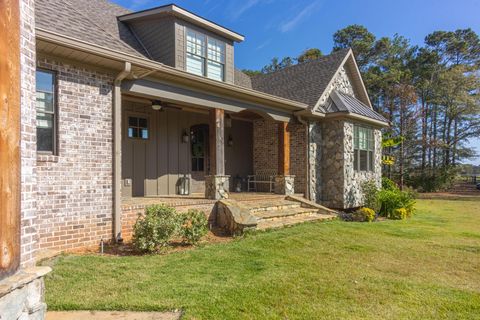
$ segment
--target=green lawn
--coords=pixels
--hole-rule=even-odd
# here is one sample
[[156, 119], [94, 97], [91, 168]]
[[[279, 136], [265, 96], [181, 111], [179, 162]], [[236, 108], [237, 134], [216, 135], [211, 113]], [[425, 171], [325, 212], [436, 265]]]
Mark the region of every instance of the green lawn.
[[269, 232], [259, 232], [229, 243], [209, 245], [192, 250], [161, 256], [124, 257], [98, 256], [65, 256], [58, 259], [46, 281], [48, 309], [53, 310], [87, 309], [92, 310], [161, 310], [184, 309], [186, 319], [480, 319], [480, 202], [467, 201], [418, 200], [418, 215], [407, 221], [391, 221], [376, 223], [350, 223], [338, 221], [306, 224]]

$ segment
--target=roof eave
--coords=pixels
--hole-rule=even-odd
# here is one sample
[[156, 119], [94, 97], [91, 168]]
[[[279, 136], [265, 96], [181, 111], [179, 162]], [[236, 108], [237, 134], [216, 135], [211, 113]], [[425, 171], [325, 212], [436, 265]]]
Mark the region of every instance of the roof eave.
[[64, 46], [69, 48], [96, 55], [113, 60], [123, 62], [129, 62], [133, 65], [163, 74], [182, 82], [205, 87], [247, 98], [251, 101], [262, 103], [277, 107], [283, 110], [296, 111], [307, 109], [308, 105], [303, 103], [279, 97], [261, 92], [227, 83], [217, 81], [191, 74], [181, 70], [144, 58], [114, 50], [49, 31], [40, 28], [36, 28], [36, 37], [41, 40]]
[[331, 119], [329, 120], [338, 119], [350, 119], [355, 120], [373, 125], [379, 127], [390, 127], [390, 125], [388, 122], [382, 121], [354, 113], [346, 112], [335, 112], [333, 113], [328, 113], [325, 115], [325, 119]]
[[120, 22], [128, 22], [143, 18], [144, 18], [166, 13], [168, 14], [172, 14], [177, 17], [209, 30], [215, 33], [220, 34], [226, 38], [237, 42], [241, 42], [245, 40], [244, 36], [225, 27], [219, 25], [207, 19], [201, 17], [189, 11], [174, 4], [166, 5], [145, 10], [131, 13], [116, 17]]

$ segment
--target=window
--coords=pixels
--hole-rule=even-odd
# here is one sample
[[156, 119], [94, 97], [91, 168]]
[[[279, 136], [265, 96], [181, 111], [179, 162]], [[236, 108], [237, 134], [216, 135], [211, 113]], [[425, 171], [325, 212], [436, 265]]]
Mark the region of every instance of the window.
[[359, 126], [355, 125], [354, 128], [354, 169], [358, 171], [374, 171], [374, 138], [372, 129]]
[[56, 148], [56, 90], [55, 86], [56, 84], [55, 73], [48, 71], [36, 70], [36, 104], [37, 116], [36, 120], [37, 134], [37, 151], [55, 154]]
[[224, 81], [225, 59], [225, 43], [214, 38], [208, 37], [198, 32], [188, 29], [187, 28], [186, 55], [186, 71], [201, 76], [206, 76], [209, 78], [220, 81]]
[[128, 117], [128, 129], [127, 133], [129, 138], [137, 139], [146, 140], [149, 138], [148, 124], [148, 120], [146, 118], [136, 117]]

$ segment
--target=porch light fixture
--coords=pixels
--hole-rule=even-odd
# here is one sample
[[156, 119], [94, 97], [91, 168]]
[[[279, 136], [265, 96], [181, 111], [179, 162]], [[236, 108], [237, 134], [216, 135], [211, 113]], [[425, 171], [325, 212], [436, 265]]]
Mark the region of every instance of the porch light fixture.
[[152, 101], [152, 109], [156, 111], [158, 111], [162, 109], [163, 107], [161, 101], [157, 100], [153, 100], [155, 101]]
[[224, 123], [224, 127], [227, 128], [231, 128], [232, 126], [232, 119], [230, 115], [228, 113], [225, 117]]
[[182, 134], [182, 142], [184, 143], [188, 143], [189, 141], [189, 136], [186, 130], [184, 130]]
[[229, 147], [232, 147], [233, 145], [233, 140], [232, 135], [229, 135], [227, 143]]

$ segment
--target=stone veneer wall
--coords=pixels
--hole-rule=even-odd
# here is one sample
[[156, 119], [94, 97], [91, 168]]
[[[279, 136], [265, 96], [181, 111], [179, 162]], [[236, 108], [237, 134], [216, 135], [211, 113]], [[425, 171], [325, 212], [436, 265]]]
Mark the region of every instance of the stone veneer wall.
[[347, 70], [343, 67], [341, 67], [337, 75], [334, 79], [326, 89], [324, 94], [320, 98], [318, 104], [320, 106], [324, 106], [326, 103], [331, 93], [334, 89], [341, 91], [350, 95], [355, 96], [354, 90], [349, 78]]
[[36, 127], [35, 64], [36, 59], [35, 30], [34, 1], [30, 0], [20, 0], [20, 48], [21, 70], [21, 266], [24, 267], [35, 265], [35, 254], [38, 244], [38, 237], [36, 203], [37, 188], [36, 171]]
[[344, 172], [344, 207], [347, 208], [358, 207], [363, 205], [363, 201], [362, 184], [369, 180], [375, 180], [379, 188], [381, 185], [381, 161], [382, 147], [381, 143], [382, 139], [382, 134], [380, 130], [376, 129], [374, 131], [375, 149], [374, 153], [375, 157], [374, 162], [374, 171], [367, 172], [365, 171], [357, 171], [353, 169], [354, 157], [354, 148], [353, 139], [354, 123], [350, 122], [344, 122], [344, 147], [345, 151]]
[[49, 59], [40, 59], [37, 63], [39, 68], [56, 71], [58, 96], [57, 106], [58, 110], [57, 123], [58, 130], [57, 139], [58, 155], [37, 155], [37, 180], [38, 184], [37, 207], [40, 249], [50, 249], [58, 251], [93, 245], [97, 245], [101, 239], [110, 240], [112, 235], [112, 209], [113, 205], [112, 182], [112, 159], [113, 155], [112, 144], [112, 93], [113, 75], [106, 74]]
[[375, 170], [372, 172], [363, 172], [355, 171], [353, 167], [354, 161], [354, 156], [353, 133], [354, 123], [346, 120], [333, 120], [327, 122], [315, 123], [310, 126], [310, 148], [311, 152], [310, 161], [312, 167], [311, 172], [311, 189], [312, 199], [328, 207], [341, 209], [358, 207], [362, 205], [363, 198], [361, 187], [363, 182], [373, 179], [380, 185], [381, 181], [381, 140], [382, 138], [380, 129], [374, 129], [375, 145]]
[[[264, 119], [256, 119], [253, 123], [253, 168], [255, 173], [261, 170], [268, 170], [273, 172], [277, 172], [278, 166], [278, 127], [276, 121]], [[307, 169], [306, 148], [306, 126], [293, 120], [287, 125], [290, 132], [290, 174], [295, 176], [295, 193], [304, 193], [306, 190], [306, 173]], [[268, 186], [264, 185], [259, 185], [259, 191], [268, 191]]]

